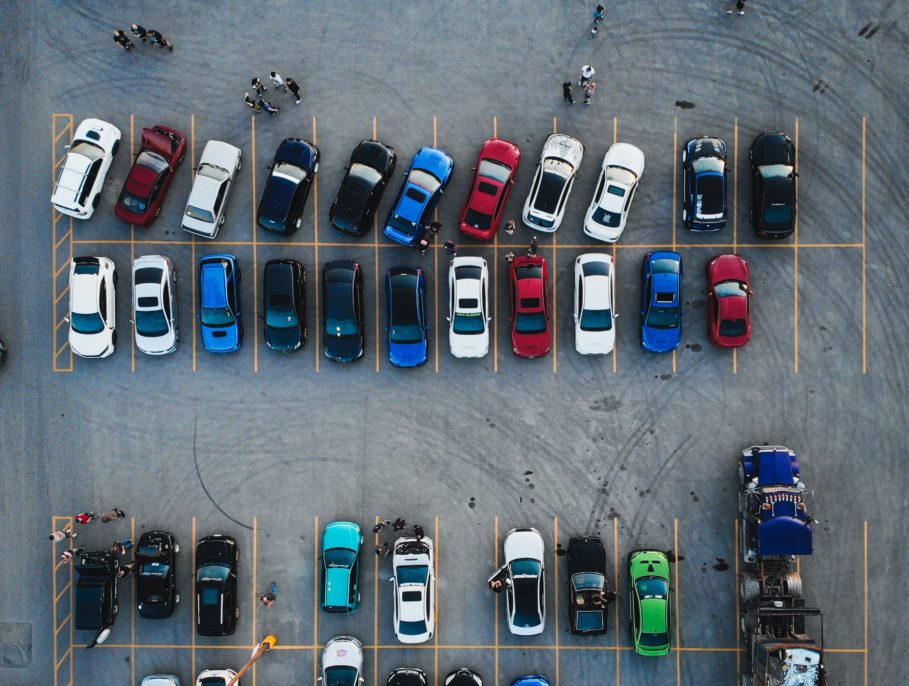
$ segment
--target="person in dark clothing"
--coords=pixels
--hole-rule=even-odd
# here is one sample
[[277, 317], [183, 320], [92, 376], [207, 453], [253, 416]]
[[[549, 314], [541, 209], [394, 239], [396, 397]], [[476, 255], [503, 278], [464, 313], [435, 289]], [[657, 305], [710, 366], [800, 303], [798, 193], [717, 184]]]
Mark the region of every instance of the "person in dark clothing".
[[425, 536], [424, 529], [419, 525], [415, 525], [413, 529], [414, 535], [417, 541], [418, 542], [422, 540]]
[[134, 46], [133, 43], [125, 32], [121, 30], [115, 30], [113, 33], [113, 37], [116, 44], [128, 51], [131, 51]]
[[437, 221], [432, 221], [428, 226], [429, 234], [434, 236], [438, 234], [442, 227], [441, 223]]
[[260, 108], [266, 112], [271, 116], [276, 116], [280, 111], [280, 107], [272, 105], [271, 103], [261, 98], [257, 101]]
[[133, 23], [131, 26], [131, 33], [135, 36], [139, 38], [144, 44], [147, 40], [148, 33], [146, 29], [140, 25]]
[[744, 10], [746, 0], [736, 0], [734, 7], [726, 11], [727, 14], [731, 14], [736, 13], [742, 15], [745, 13]]
[[267, 92], [267, 87], [262, 83], [258, 76], [251, 79], [251, 86], [256, 90], [257, 96], [261, 97], [266, 90]]
[[392, 524], [394, 532], [400, 532], [404, 530], [406, 526], [406, 521], [401, 518], [397, 518]]
[[295, 104], [301, 103], [300, 88], [296, 81], [290, 77], [286, 77], [285, 82], [286, 88], [294, 95], [295, 99]]
[[538, 245], [536, 236], [533, 237], [529, 245], [528, 252], [528, 256], [536, 256], [538, 251]]
[[256, 100], [251, 97], [247, 91], [244, 96], [244, 103], [256, 112], [260, 112], [261, 110]]
[[567, 82], [563, 82], [563, 98], [570, 104], [574, 104], [575, 101], [573, 96], [572, 89], [572, 85], [570, 81], [565, 81]]
[[160, 47], [168, 47], [171, 52], [173, 51], [173, 46], [158, 30], [148, 30], [147, 34], [150, 44], [156, 44]]
[[457, 252], [457, 247], [453, 240], [447, 240], [444, 244], [444, 249], [447, 255], [452, 256], [456, 256]]

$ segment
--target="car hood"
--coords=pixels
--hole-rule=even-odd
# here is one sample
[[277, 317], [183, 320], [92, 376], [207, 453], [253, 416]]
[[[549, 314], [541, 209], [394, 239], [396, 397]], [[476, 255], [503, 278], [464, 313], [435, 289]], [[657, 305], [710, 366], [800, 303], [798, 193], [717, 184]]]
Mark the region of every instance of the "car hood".
[[400, 367], [413, 367], [420, 366], [426, 362], [427, 356], [427, 342], [424, 340], [419, 342], [410, 344], [405, 344], [388, 342], [388, 352], [391, 363]]
[[283, 351], [294, 351], [301, 347], [302, 343], [302, 332], [299, 325], [285, 329], [278, 329], [266, 326], [265, 329], [265, 335], [270, 347], [276, 350]]
[[610, 166], [620, 166], [633, 172], [639, 177], [643, 174], [645, 163], [644, 153], [638, 147], [625, 143], [615, 143], [609, 149], [604, 157], [603, 168]]
[[232, 145], [221, 141], [211, 140], [206, 145], [199, 160], [199, 165], [207, 163], [221, 167], [230, 173], [232, 173], [241, 155], [240, 149]]
[[356, 335], [348, 337], [336, 337], [325, 335], [323, 337], [323, 345], [326, 356], [334, 360], [341, 362], [351, 362], [360, 358], [363, 354], [360, 336]]
[[605, 331], [584, 331], [580, 327], [576, 327], [576, 348], [579, 353], [584, 354], [608, 354], [614, 349], [615, 343], [615, 327], [613, 324], [613, 328]]
[[768, 133], [762, 135], [756, 140], [752, 155], [755, 164], [759, 166], [774, 164], [780, 164], [792, 166], [794, 162], [791, 153], [790, 144], [782, 134]]
[[109, 351], [112, 346], [112, 338], [110, 330], [106, 328], [97, 334], [81, 334], [70, 329], [69, 338], [69, 345], [75, 353], [83, 357], [100, 357]]
[[575, 175], [583, 158], [584, 148], [582, 143], [573, 137], [562, 134], [552, 134], [547, 139], [544, 145], [541, 159], [552, 157], [562, 159], [570, 163], [574, 167]]
[[328, 526], [323, 537], [323, 550], [327, 550], [333, 548], [344, 548], [357, 551], [360, 547], [361, 531], [357, 525], [347, 522], [335, 522]]
[[363, 656], [362, 655], [362, 647], [359, 641], [352, 637], [343, 636], [333, 639], [327, 644], [323, 650], [321, 663], [323, 671], [328, 668], [336, 666], [349, 666], [360, 670], [362, 667]]
[[544, 545], [542, 538], [539, 533], [533, 530], [526, 530], [524, 531], [516, 531], [509, 533], [504, 542], [504, 547], [505, 563], [508, 564], [514, 560], [526, 558], [536, 560], [543, 563]]
[[440, 150], [429, 147], [425, 147], [420, 149], [413, 159], [411, 167], [421, 169], [432, 174], [441, 181], [443, 189], [447, 182], [454, 165], [452, 158], [446, 153]]
[[678, 347], [680, 343], [681, 333], [681, 327], [670, 329], [657, 329], [648, 327], [644, 327], [642, 331], [642, 343], [645, 349], [655, 352], [668, 352]]
[[233, 352], [240, 349], [239, 327], [236, 323], [230, 326], [217, 328], [202, 326], [202, 338], [205, 349], [211, 352]]

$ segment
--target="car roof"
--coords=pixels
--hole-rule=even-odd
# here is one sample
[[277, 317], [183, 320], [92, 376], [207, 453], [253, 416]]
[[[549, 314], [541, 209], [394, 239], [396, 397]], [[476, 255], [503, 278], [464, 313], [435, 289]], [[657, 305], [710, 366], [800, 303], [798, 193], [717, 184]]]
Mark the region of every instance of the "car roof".
[[99, 294], [101, 277], [100, 274], [84, 274], [74, 273], [72, 278], [71, 289], [71, 305], [74, 312], [86, 314], [98, 312], [99, 308]]
[[223, 263], [207, 263], [202, 266], [202, 296], [207, 307], [225, 307], [227, 303], [226, 273]]

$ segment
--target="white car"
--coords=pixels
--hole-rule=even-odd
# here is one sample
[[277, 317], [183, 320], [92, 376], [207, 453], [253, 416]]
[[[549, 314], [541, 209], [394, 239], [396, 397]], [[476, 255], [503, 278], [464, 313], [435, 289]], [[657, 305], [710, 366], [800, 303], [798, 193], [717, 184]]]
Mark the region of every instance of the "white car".
[[575, 138], [561, 134], [552, 134], [547, 139], [544, 145], [540, 161], [537, 167], [530, 192], [525, 203], [522, 217], [525, 224], [534, 229], [546, 232], [555, 232], [559, 227], [563, 217], [568, 199], [584, 154], [584, 145]]
[[604, 158], [601, 173], [589, 208], [584, 221], [584, 233], [593, 238], [610, 243], [616, 242], [623, 232], [632, 200], [645, 167], [645, 158], [643, 152], [635, 146], [625, 143], [616, 143], [610, 147]]
[[450, 262], [449, 275], [449, 340], [451, 355], [460, 358], [481, 358], [488, 354], [489, 346], [489, 332], [488, 269], [486, 260], [479, 257], [456, 257]]
[[174, 675], [157, 674], [144, 677], [139, 686], [180, 686], [180, 681], [178, 677]]
[[73, 353], [85, 358], [104, 358], [114, 354], [116, 343], [116, 314], [115, 301], [116, 269], [113, 261], [105, 257], [86, 257], [75, 257], [71, 262], [69, 285], [69, 316], [65, 319], [69, 324], [69, 344]]
[[402, 643], [411, 644], [422, 643], [432, 638], [434, 630], [434, 596], [433, 543], [431, 539], [424, 537], [418, 540], [414, 537], [402, 537], [395, 542], [392, 560], [394, 574], [390, 580], [393, 584], [394, 596], [394, 628], [397, 639]]
[[117, 127], [100, 119], [90, 119], [83, 120], [77, 128], [57, 178], [51, 200], [56, 210], [66, 215], [81, 219], [87, 219], [91, 217], [98, 203], [105, 178], [120, 144], [121, 132]]
[[132, 274], [133, 300], [132, 305], [136, 347], [142, 352], [151, 355], [164, 355], [175, 351], [179, 338], [179, 330], [177, 324], [176, 271], [170, 258], [158, 254], [137, 257], [133, 263]]
[[[236, 671], [229, 669], [219, 669], [215, 670], [209, 669], [201, 672], [196, 679], [196, 686], [225, 686], [230, 680], [236, 676]], [[241, 686], [238, 680], [234, 686]]]
[[576, 351], [581, 354], [607, 354], [613, 351], [615, 343], [615, 320], [617, 316], [615, 309], [615, 273], [613, 260], [610, 255], [598, 253], [585, 253], [576, 258], [574, 271], [575, 279], [574, 308], [575, 336]]
[[207, 238], [214, 239], [225, 220], [225, 210], [230, 189], [237, 173], [242, 167], [242, 154], [239, 148], [224, 142], [212, 140], [207, 143], [202, 153], [183, 218], [182, 228], [191, 233]]
[[545, 581], [544, 542], [538, 531], [533, 528], [509, 530], [504, 542], [505, 565], [507, 569], [506, 588], [507, 619], [510, 632], [514, 635], [537, 635], [543, 632], [545, 625]]
[[322, 686], [357, 686], [363, 682], [363, 653], [361, 641], [351, 636], [337, 636], [327, 642], [322, 653], [322, 673], [319, 679]]

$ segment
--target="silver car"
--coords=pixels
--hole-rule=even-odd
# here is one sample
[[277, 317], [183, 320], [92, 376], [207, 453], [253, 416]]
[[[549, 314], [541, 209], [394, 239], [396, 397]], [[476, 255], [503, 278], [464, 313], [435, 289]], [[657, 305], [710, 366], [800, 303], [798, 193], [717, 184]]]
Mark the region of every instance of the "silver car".
[[224, 142], [212, 140], [207, 143], [202, 153], [191, 192], [183, 217], [182, 228], [190, 233], [207, 238], [214, 239], [225, 220], [225, 210], [230, 189], [237, 173], [242, 167], [242, 154], [239, 148]]
[[179, 340], [179, 330], [177, 324], [177, 302], [176, 291], [177, 273], [170, 258], [158, 254], [137, 257], [133, 263], [132, 274], [133, 300], [132, 305], [132, 322], [134, 326], [136, 347], [139, 351], [151, 355], [164, 355], [175, 351]]
[[534, 229], [546, 232], [554, 232], [559, 228], [573, 184], [577, 176], [578, 168], [583, 158], [584, 150], [583, 144], [575, 138], [561, 134], [552, 134], [546, 140], [528, 197], [525, 203], [522, 217], [525, 224]]

